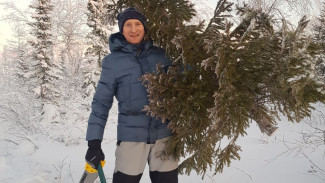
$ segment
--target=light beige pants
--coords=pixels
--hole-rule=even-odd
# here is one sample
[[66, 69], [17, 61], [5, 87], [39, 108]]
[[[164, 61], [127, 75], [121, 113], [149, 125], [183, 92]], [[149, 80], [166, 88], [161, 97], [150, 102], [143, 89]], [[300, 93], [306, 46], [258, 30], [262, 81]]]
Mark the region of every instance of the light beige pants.
[[166, 141], [167, 141], [169, 137], [158, 140], [157, 140], [155, 144], [148, 144], [145, 142], [122, 142], [118, 145], [115, 153], [116, 159], [115, 165], [115, 169], [114, 173], [118, 172], [118, 171], [128, 175], [138, 175], [143, 173], [145, 166], [148, 161], [150, 171], [166, 172], [174, 170], [178, 167], [178, 161], [173, 157], [166, 157], [162, 155], [164, 149], [166, 145]]

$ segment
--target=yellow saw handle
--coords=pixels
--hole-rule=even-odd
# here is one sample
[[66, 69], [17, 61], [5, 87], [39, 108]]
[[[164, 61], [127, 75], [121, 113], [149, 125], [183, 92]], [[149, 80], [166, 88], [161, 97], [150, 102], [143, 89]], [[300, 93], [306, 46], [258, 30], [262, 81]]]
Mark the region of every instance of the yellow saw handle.
[[[90, 173], [96, 173], [99, 171], [90, 165], [91, 164], [86, 163], [85, 168], [86, 171]], [[101, 166], [104, 167], [106, 161], [100, 161]]]
[[87, 162], [86, 164], [84, 172], [79, 183], [93, 183], [98, 177], [99, 175], [100, 181], [102, 183], [106, 183], [106, 179], [103, 170], [102, 166], [103, 167], [105, 163], [105, 161], [101, 161], [99, 167], [98, 165], [98, 170], [97, 170], [89, 164]]

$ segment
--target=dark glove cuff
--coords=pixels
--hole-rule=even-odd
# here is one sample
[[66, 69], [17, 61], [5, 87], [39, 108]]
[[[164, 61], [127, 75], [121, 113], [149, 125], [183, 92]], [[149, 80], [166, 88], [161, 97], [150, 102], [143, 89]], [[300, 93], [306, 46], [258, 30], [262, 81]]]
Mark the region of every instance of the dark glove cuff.
[[88, 147], [94, 149], [100, 149], [101, 147], [101, 140], [97, 139], [93, 140], [88, 141]]

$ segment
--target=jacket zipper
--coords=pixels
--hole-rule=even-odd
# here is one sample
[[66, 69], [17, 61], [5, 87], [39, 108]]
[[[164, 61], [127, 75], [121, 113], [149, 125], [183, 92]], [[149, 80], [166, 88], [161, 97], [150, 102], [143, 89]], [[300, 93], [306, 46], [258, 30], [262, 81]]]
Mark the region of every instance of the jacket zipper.
[[139, 57], [141, 53], [141, 47], [138, 47], [137, 50], [137, 54], [136, 59], [137, 61], [140, 65], [141, 71], [143, 76], [144, 73], [142, 65], [142, 63], [140, 63], [139, 58]]
[[141, 48], [139, 46], [137, 49], [137, 57], [139, 57], [141, 52]]

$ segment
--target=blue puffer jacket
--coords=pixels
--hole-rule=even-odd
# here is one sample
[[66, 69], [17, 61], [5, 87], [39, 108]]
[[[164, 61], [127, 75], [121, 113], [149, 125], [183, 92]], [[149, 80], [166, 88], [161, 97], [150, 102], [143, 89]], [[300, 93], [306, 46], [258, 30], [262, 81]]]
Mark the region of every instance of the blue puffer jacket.
[[145, 105], [148, 105], [147, 91], [139, 79], [143, 74], [155, 72], [157, 63], [164, 65], [165, 69], [170, 65], [170, 60], [166, 58], [165, 53], [162, 49], [153, 46], [151, 42], [144, 42], [139, 46], [127, 43], [124, 37], [120, 32], [110, 35], [109, 42], [111, 53], [103, 59], [101, 76], [92, 103], [92, 111], [89, 118], [86, 140], [101, 139], [102, 141], [105, 126], [108, 117], [108, 113], [112, 105], [113, 97], [116, 96], [118, 103], [118, 108], [119, 112], [118, 116], [117, 139], [122, 141], [145, 142], [153, 143], [157, 140], [172, 135], [171, 130], [167, 128], [167, 124], [161, 121], [146, 115], [146, 113], [142, 111]]

